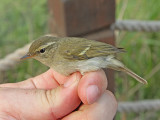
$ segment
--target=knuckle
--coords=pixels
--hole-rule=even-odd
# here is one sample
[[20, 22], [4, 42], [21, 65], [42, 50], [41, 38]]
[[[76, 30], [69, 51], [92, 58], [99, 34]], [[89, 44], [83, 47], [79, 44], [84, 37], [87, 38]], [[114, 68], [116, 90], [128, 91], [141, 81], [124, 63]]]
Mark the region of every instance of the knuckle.
[[[53, 106], [56, 98], [56, 94], [54, 93], [56, 93], [54, 89], [54, 91], [50, 90], [45, 90], [44, 93], [45, 103], [46, 101], [49, 106]], [[54, 100], [54, 101], [53, 102], [53, 100]]]

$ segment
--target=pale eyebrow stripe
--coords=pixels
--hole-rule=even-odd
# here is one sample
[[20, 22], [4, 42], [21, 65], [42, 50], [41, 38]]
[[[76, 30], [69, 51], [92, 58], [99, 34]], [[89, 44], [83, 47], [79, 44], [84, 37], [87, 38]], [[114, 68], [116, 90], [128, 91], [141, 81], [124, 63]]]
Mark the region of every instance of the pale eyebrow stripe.
[[48, 46], [56, 43], [57, 42], [49, 42], [45, 45], [43, 46]]
[[55, 42], [48, 42], [50, 43], [45, 43], [47, 44], [43, 45], [37, 49], [35, 50], [38, 51], [41, 49], [51, 45], [57, 43]]

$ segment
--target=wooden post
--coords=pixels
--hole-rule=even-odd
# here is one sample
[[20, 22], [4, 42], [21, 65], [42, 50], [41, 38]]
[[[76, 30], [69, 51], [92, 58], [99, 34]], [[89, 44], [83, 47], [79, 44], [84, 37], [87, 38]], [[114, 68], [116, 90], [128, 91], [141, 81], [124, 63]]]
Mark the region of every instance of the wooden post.
[[[50, 16], [50, 24], [49, 22], [51, 33], [56, 33], [60, 36], [72, 36], [85, 37], [89, 39], [99, 40], [100, 41], [112, 44], [114, 45], [114, 32], [109, 29], [111, 24], [115, 22], [115, 0], [48, 0]], [[113, 93], [114, 91], [114, 75], [113, 71], [109, 70], [106, 71], [109, 83], [109, 87], [108, 87]]]

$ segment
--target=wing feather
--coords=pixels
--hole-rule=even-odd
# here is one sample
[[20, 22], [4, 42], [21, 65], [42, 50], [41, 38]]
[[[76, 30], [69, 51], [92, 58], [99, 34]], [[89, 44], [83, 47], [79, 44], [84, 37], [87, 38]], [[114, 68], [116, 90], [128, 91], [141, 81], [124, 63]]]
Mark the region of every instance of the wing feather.
[[77, 38], [71, 37], [73, 38], [64, 38], [64, 40], [65, 41], [61, 42], [61, 47], [59, 49], [60, 52], [59, 53], [64, 56], [65, 59], [74, 60], [83, 60], [93, 58], [93, 57], [106, 56], [113, 54], [120, 53], [118, 52], [123, 52], [125, 51], [121, 48], [118, 48], [113, 46], [109, 44], [104, 43], [92, 40], [88, 40], [84, 38]]

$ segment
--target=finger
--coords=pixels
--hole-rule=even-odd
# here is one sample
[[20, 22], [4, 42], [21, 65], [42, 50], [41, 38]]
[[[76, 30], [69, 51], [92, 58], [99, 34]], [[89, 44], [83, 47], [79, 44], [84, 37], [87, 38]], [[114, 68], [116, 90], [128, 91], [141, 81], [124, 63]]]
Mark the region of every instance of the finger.
[[98, 101], [96, 103], [89, 105], [82, 105], [79, 110], [74, 112], [70, 114], [61, 120], [113, 120], [114, 117], [116, 113], [117, 109], [117, 102], [115, 98], [111, 92], [107, 91], [105, 91]]
[[82, 77], [80, 83], [79, 81], [78, 89], [78, 93], [81, 100], [84, 104], [91, 104], [95, 102], [99, 97], [106, 89], [107, 87], [107, 79], [105, 74], [103, 70], [99, 70], [101, 71], [89, 72], [87, 73]]
[[21, 82], [15, 83], [13, 83], [1, 84], [0, 87], [4, 87], [17, 88], [24, 88], [31, 89], [35, 88], [44, 89], [52, 89], [58, 86], [59, 84], [55, 79], [53, 75], [53, 70], [49, 69], [51, 70], [46, 71], [48, 72], [42, 73], [42, 74], [32, 78], [30, 78], [27, 80]]
[[51, 89], [55, 88], [61, 84], [64, 84], [65, 81], [71, 77], [69, 76], [67, 77], [60, 74], [51, 69], [50, 68], [47, 72], [43, 73], [42, 74], [24, 81], [16, 83], [13, 83], [1, 84], [0, 87], [5, 87], [16, 88], [20, 88], [35, 89], [33, 88], [42, 89]]
[[0, 91], [0, 111], [5, 111], [5, 113], [11, 116], [15, 116], [15, 119], [19, 119], [36, 120], [46, 120], [51, 119], [56, 120], [54, 119], [60, 118], [66, 115], [72, 111], [79, 106], [80, 102], [80, 100], [77, 94], [77, 88], [78, 82], [80, 79], [81, 75], [77, 73], [78, 74], [73, 74], [67, 81], [64, 85], [65, 86], [60, 86], [52, 90], [41, 90], [29, 89], [31, 90], [25, 89], [1, 88]]

